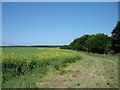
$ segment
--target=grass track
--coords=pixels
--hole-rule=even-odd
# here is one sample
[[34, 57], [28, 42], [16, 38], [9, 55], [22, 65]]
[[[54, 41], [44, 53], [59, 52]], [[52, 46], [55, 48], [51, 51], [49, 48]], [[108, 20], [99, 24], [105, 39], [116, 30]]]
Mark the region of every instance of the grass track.
[[103, 58], [86, 55], [85, 53], [81, 52], [81, 56], [84, 58], [82, 60], [70, 65], [69, 67], [65, 68], [56, 75], [50, 75], [43, 78], [40, 83], [36, 83], [36, 86], [39, 88], [43, 87], [54, 88], [118, 88], [118, 67], [117, 63], [113, 62], [110, 61]]

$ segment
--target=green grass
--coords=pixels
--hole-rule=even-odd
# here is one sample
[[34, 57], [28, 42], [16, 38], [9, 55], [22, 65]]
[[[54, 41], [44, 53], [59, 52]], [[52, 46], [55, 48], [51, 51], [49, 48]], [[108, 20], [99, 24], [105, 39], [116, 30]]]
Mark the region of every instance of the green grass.
[[61, 88], [59, 87], [66, 88], [117, 88], [118, 86], [118, 67], [116, 63], [109, 62], [109, 61], [103, 58], [101, 58], [93, 56], [88, 55], [83, 52], [78, 52], [81, 53], [82, 58], [81, 61], [79, 61], [73, 64], [70, 64], [66, 69], [66, 67], [60, 71], [61, 72], [55, 75], [50, 75], [47, 77], [42, 78], [41, 82], [36, 82], [37, 84], [36, 86], [39, 88], [45, 88], [43, 87], [54, 88]]
[[32, 57], [36, 54], [40, 53], [44, 53], [49, 51], [49, 48], [44, 48], [40, 50], [38, 48], [34, 47], [3, 47], [2, 49], [2, 53], [9, 55], [8, 54], [10, 55], [12, 53], [16, 54], [14, 56], [18, 58], [31, 57]]
[[116, 63], [118, 63], [118, 55], [114, 54], [116, 55], [110, 54], [101, 54], [93, 53], [85, 52], [81, 52], [84, 53], [87, 55], [93, 56], [96, 57], [103, 59], [110, 60]]
[[[77, 80], [82, 82], [81, 80], [82, 78], [80, 77], [84, 77], [83, 80], [92, 80], [92, 78], [86, 78], [85, 74], [90, 74], [88, 73], [92, 71], [91, 70], [97, 71], [96, 74], [98, 73], [98, 75], [96, 75], [96, 80], [99, 80], [96, 82], [99, 82], [102, 76], [98, 76], [102, 73], [104, 74], [104, 76], [109, 83], [110, 78], [115, 76], [115, 80], [116, 78], [116, 73], [117, 73], [114, 67], [116, 67], [115, 65], [108, 62], [107, 63], [107, 59], [109, 61], [110, 60], [116, 63], [117, 63], [118, 57], [117, 59], [117, 55], [110, 55], [104, 54], [106, 55], [100, 54], [94, 54], [92, 53], [75, 51], [62, 49], [52, 48], [45, 48], [27, 47], [3, 47], [2, 50], [2, 60], [3, 76], [2, 80], [3, 82], [2, 84], [3, 88], [36, 88], [40, 86], [46, 88], [50, 86], [44, 82], [51, 80], [54, 82], [54, 77], [60, 74], [61, 75], [63, 75], [59, 72], [64, 73], [62, 72], [65, 67], [71, 66], [70, 70], [74, 69], [73, 70], [77, 68], [82, 71], [83, 75], [79, 71], [78, 75], [72, 71], [71, 74], [75, 74], [73, 78], [73, 79], [72, 83], [70, 80], [71, 87], [76, 87], [74, 84]], [[114, 79], [111, 84], [113, 84], [114, 85], [109, 87], [114, 87], [116, 82]], [[80, 60], [82, 61], [75, 63], [77, 64], [70, 64]], [[65, 76], [64, 79], [70, 78]], [[65, 83], [67, 82], [63, 80], [62, 82], [60, 79], [61, 83], [64, 81]], [[39, 85], [40, 83], [44, 83], [43, 85]], [[104, 83], [101, 80], [100, 84]], [[69, 73], [68, 71], [68, 75], [69, 77]], [[75, 78], [77, 79], [74, 80], [74, 77]], [[52, 82], [50, 81], [49, 81], [50, 83]], [[96, 69], [95, 67], [96, 64]], [[89, 88], [91, 85], [90, 83], [90, 85]], [[101, 87], [103, 86], [98, 86]]]
[[[65, 50], [54, 48], [42, 48], [24, 47], [6, 47], [2, 48], [2, 68], [3, 68], [2, 72], [3, 76], [2, 75], [3, 88], [7, 88], [14, 87], [15, 84], [18, 87], [34, 87], [33, 84], [26, 82], [32, 82], [30, 78], [34, 78], [33, 75], [37, 77], [41, 77], [48, 73], [48, 72], [52, 70], [54, 72], [55, 70], [59, 70], [71, 63], [81, 59], [80, 53], [76, 52], [77, 51]], [[21, 85], [21, 79], [25, 84], [25, 82], [28, 83], [24, 85], [23, 82]], [[27, 81], [26, 79], [25, 77], [27, 77]]]

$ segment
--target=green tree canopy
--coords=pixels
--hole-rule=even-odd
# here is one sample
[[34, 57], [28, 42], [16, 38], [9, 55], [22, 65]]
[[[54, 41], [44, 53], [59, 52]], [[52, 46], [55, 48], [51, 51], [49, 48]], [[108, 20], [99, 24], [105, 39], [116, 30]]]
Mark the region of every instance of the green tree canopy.
[[86, 51], [96, 53], [102, 53], [100, 54], [105, 53], [105, 50], [107, 45], [109, 41], [109, 37], [107, 35], [103, 34], [95, 34], [97, 35], [93, 35], [88, 38], [86, 42]]
[[76, 39], [70, 44], [70, 48], [74, 50], [76, 50], [85, 51], [85, 47], [83, 46], [85, 46], [85, 42], [88, 38], [90, 35], [84, 35], [81, 37]]
[[113, 51], [116, 53], [120, 53], [120, 21], [119, 21], [116, 26], [113, 30], [112, 33], [112, 38], [111, 36], [112, 39], [112, 43], [111, 41]]

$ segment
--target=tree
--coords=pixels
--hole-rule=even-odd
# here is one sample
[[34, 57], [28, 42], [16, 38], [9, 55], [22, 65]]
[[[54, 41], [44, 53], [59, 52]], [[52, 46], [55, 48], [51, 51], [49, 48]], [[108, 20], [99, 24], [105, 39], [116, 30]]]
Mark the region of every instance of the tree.
[[113, 51], [116, 53], [120, 53], [120, 21], [119, 21], [116, 26], [113, 30], [112, 33], [112, 38], [111, 36], [112, 39], [112, 43], [111, 41]]
[[102, 54], [106, 52], [105, 51], [107, 45], [109, 41], [109, 37], [107, 35], [103, 34], [95, 34], [97, 35], [93, 35], [89, 37], [86, 41], [86, 45], [85, 46], [87, 51], [89, 52], [98, 53]]
[[73, 50], [85, 51], [85, 47], [83, 46], [85, 46], [85, 42], [89, 37], [91, 35], [84, 35], [81, 37], [76, 39], [70, 44], [70, 48]]

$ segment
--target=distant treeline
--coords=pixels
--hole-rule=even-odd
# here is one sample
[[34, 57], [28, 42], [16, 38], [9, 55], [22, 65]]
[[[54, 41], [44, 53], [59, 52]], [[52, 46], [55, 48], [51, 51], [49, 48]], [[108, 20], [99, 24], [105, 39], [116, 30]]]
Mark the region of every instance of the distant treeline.
[[99, 54], [109, 53], [111, 54], [120, 53], [120, 21], [119, 21], [116, 26], [111, 33], [112, 34], [111, 37], [108, 36], [103, 33], [101, 33], [93, 35], [84, 35], [81, 37], [74, 39], [75, 40], [68, 45], [66, 45], [59, 47], [62, 49], [68, 49], [81, 51], [85, 51], [95, 53], [101, 53]]
[[27, 46], [21, 46], [17, 45], [19, 46], [0, 46], [1, 47], [41, 47], [46, 48], [44, 47], [49, 48], [57, 48], [61, 46], [59, 45], [39, 45]]

